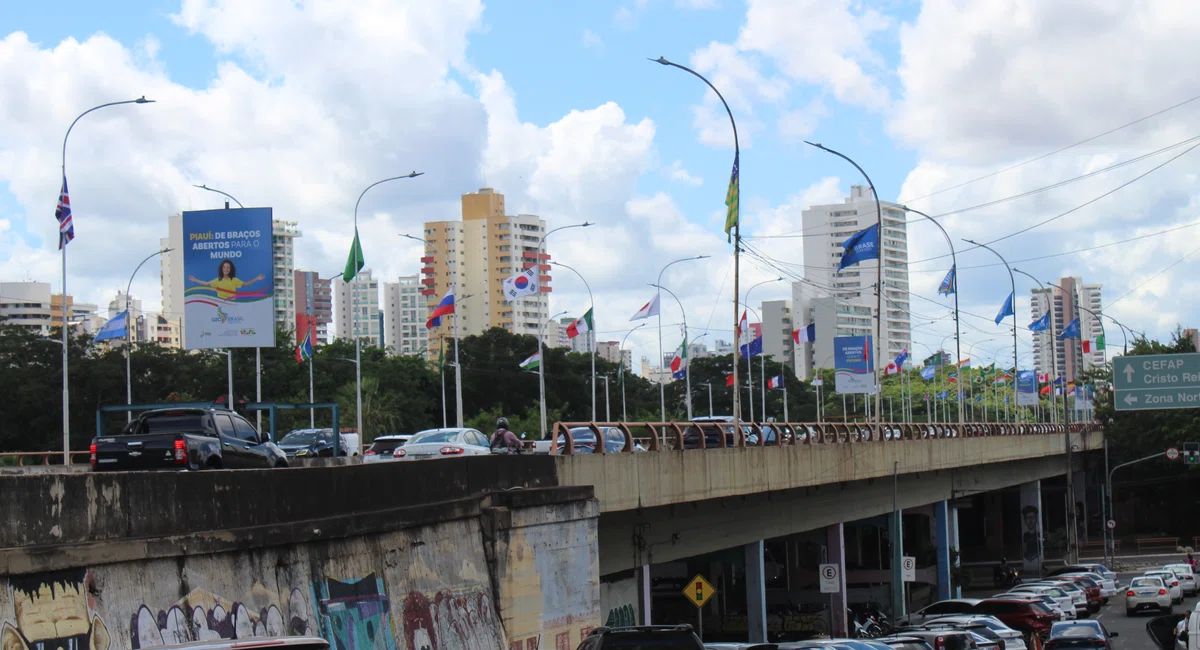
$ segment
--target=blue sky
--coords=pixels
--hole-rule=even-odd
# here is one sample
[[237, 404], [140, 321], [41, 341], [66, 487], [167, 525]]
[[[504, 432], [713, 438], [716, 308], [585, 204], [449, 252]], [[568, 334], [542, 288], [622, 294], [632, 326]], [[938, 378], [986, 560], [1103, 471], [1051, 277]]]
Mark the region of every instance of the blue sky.
[[[81, 106], [146, 93], [160, 101], [152, 107], [91, 119], [72, 136], [71, 178], [80, 234], [73, 247], [83, 299], [105, 304], [129, 272], [111, 256], [113, 246], [152, 247], [165, 232], [165, 215], [217, 201], [189, 187], [201, 181], [247, 197], [301, 223], [298, 266], [323, 270], [339, 266], [350, 237], [343, 216], [360, 186], [401, 166], [430, 172], [419, 183], [374, 194], [366, 221], [368, 262], [386, 277], [414, 272], [413, 251], [390, 238], [429, 219], [454, 218], [458, 195], [488, 183], [508, 196], [510, 211], [535, 211], [554, 225], [587, 218], [600, 224], [587, 238], [565, 239], [555, 250], [588, 273], [601, 301], [618, 314], [639, 307], [660, 265], [688, 250], [709, 253], [713, 260], [671, 271], [693, 321], [711, 322], [715, 307], [732, 299], [727, 275], [730, 249], [718, 231], [732, 156], [724, 118], [699, 80], [645, 60], [660, 56], [701, 68], [729, 98], [740, 126], [744, 235], [794, 232], [806, 205], [837, 200], [859, 179], [850, 166], [801, 142], [811, 138], [862, 162], [884, 199], [917, 197], [1003, 168], [1169, 106], [1200, 85], [1167, 35], [1200, 25], [1200, 10], [1184, 7], [1176, 14], [1149, 2], [1140, 17], [1076, 6], [1073, 21], [1062, 21], [1061, 7], [1034, 5], [1015, 13], [1007, 0], [982, 0], [961, 7], [941, 0], [621, 0], [617, 2], [414, 2], [378, 0], [348, 10], [339, 3], [191, 0], [98, 3], [0, 1], [0, 55], [11, 62], [0, 95], [0, 273], [6, 279], [55, 278], [51, 208], [57, 183], [56, 141]], [[996, 246], [1010, 258], [1043, 257], [1156, 231], [1197, 219], [1195, 181], [1184, 159], [1106, 200]], [[1113, 312], [1157, 336], [1200, 316], [1179, 294], [1196, 286], [1186, 262], [1142, 287], [1141, 283], [1187, 252], [1188, 237], [1157, 237], [1124, 247], [1023, 263], [1045, 280], [1071, 274], [1105, 284], [1106, 297], [1133, 292]], [[912, 204], [934, 214], [1019, 194], [1181, 140], [1200, 128], [1195, 108], [1186, 107], [1077, 149]], [[990, 240], [1076, 206], [1145, 171], [1161, 158], [1035, 196], [942, 220], [955, 236]], [[1007, 294], [1007, 278], [978, 250], [960, 256], [963, 309], [990, 316]], [[935, 300], [944, 262], [913, 265], [913, 292]], [[913, 225], [911, 260], [944, 253], [944, 242], [928, 225]], [[585, 294], [565, 277], [556, 285], [556, 310], [582, 311]], [[772, 256], [801, 265], [799, 240], [757, 240]], [[158, 283], [147, 275], [134, 291], [156, 305]], [[790, 296], [783, 283], [756, 290], [755, 300]], [[1018, 281], [1018, 317], [1028, 315], [1028, 285]], [[943, 322], [919, 336], [935, 343], [952, 327]], [[772, 276], [750, 263], [742, 286]], [[1135, 45], [1140, 57], [1118, 57], [1116, 44]], [[625, 318], [600, 326], [618, 337]], [[913, 311], [941, 309], [916, 298]]]

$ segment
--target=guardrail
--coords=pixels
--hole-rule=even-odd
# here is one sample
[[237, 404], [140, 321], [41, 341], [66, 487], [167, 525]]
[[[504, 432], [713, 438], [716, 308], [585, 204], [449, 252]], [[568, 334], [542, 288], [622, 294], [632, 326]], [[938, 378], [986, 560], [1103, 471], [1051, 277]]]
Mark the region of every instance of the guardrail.
[[[636, 443], [643, 443], [647, 451], [684, 450], [757, 446], [781, 446], [868, 443], [874, 440], [885, 441], [920, 440], [1090, 432], [1103, 430], [1101, 424], [1081, 423], [1066, 425], [1029, 423], [1023, 424], [979, 423], [949, 424], [919, 423], [789, 423], [771, 422], [761, 423], [739, 422], [739, 431], [734, 431], [730, 423], [709, 422], [556, 422], [551, 431], [550, 454], [575, 454], [575, 437], [571, 429], [589, 428], [592, 436], [582, 442], [591, 445], [595, 454], [609, 453], [605, 444], [596, 444], [596, 440], [608, 440], [605, 430], [617, 429], [625, 440], [620, 453], [632, 453]], [[649, 432], [642, 436], [634, 436], [634, 430]], [[719, 444], [708, 444], [711, 436]]]
[[[47, 451], [45, 452], [6, 452], [0, 453], [0, 468], [8, 466], [4, 459], [15, 458], [17, 467], [30, 466], [40, 466], [63, 465], [62, 461], [63, 451]], [[90, 455], [90, 451], [70, 451], [70, 455], [72, 464], [87, 464]]]

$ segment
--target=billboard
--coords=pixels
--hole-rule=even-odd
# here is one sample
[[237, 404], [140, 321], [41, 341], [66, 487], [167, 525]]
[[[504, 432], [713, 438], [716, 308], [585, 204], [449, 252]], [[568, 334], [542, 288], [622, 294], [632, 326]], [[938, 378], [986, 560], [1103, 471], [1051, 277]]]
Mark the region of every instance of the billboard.
[[834, 337], [835, 391], [840, 394], [849, 393], [874, 394], [874, 373], [872, 336]]
[[1035, 371], [1018, 371], [1016, 380], [1017, 394], [1017, 406], [1036, 406], [1039, 401], [1037, 380]]
[[246, 208], [182, 212], [183, 247], [185, 347], [191, 349], [254, 347], [271, 347], [275, 346], [272, 241], [272, 208]]

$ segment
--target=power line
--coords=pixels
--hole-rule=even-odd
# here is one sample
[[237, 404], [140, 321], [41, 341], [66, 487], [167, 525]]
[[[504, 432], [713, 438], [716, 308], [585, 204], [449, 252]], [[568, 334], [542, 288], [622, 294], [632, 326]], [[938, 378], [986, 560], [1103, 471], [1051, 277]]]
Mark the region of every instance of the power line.
[[1200, 252], [1200, 248], [1197, 248], [1152, 276], [1126, 293], [1115, 300], [1111, 301], [1108, 306], [1111, 308], [1113, 305], [1127, 297], [1159, 276], [1168, 271], [1197, 253]]

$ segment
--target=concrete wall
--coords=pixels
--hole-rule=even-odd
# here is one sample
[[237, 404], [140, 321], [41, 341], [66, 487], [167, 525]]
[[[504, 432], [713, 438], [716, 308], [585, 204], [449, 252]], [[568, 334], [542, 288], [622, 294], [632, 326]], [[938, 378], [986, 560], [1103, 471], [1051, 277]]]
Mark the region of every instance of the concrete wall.
[[[587, 490], [557, 489], [497, 493], [477, 499], [477, 507], [460, 516], [428, 524], [392, 523], [392, 528], [326, 540], [259, 546], [251, 539], [243, 549], [116, 562], [99, 560], [0, 578], [0, 649], [32, 650], [37, 642], [72, 637], [78, 650], [135, 650], [156, 645], [209, 638], [238, 638], [283, 634], [312, 634], [326, 637], [337, 650], [458, 650], [536, 650], [543, 643], [574, 648], [591, 628], [600, 624], [596, 547], [598, 507]], [[546, 572], [546, 565], [565, 561], [573, 569]], [[61, 564], [73, 555], [66, 552], [55, 556]]]
[[[560, 485], [594, 485], [603, 513], [687, 503], [712, 499], [888, 477], [892, 475], [895, 461], [902, 475], [1064, 455], [1064, 434], [1045, 434], [967, 438], [718, 449], [696, 451], [554, 456]], [[1071, 434], [1082, 452], [1100, 448], [1104, 442], [1101, 433]]]
[[639, 603], [638, 584], [636, 574], [627, 572], [602, 579], [599, 591], [603, 622], [605, 626], [615, 627], [641, 624], [639, 613]]

